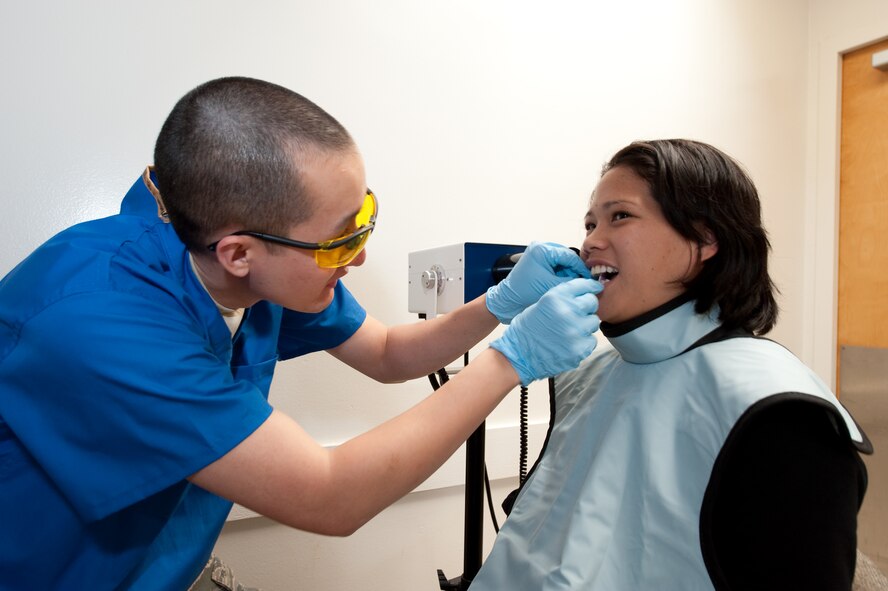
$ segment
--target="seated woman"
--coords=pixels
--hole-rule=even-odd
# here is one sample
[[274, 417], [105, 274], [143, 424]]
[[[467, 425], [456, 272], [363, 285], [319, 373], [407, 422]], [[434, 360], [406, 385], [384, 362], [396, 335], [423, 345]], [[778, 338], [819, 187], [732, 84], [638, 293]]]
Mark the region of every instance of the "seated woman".
[[487, 560], [472, 585], [472, 591], [575, 589], [613, 591], [725, 589], [738, 590], [850, 590], [856, 554], [856, 518], [866, 487], [866, 470], [857, 452], [872, 453], [868, 440], [825, 384], [785, 348], [761, 336], [775, 325], [777, 308], [767, 262], [769, 248], [756, 188], [736, 162], [712, 146], [687, 140], [636, 142], [619, 151], [605, 166], [586, 215], [582, 258], [605, 287], [599, 296], [601, 328], [612, 347], [601, 347], [578, 369], [556, 378], [555, 418], [544, 454], [523, 487]]

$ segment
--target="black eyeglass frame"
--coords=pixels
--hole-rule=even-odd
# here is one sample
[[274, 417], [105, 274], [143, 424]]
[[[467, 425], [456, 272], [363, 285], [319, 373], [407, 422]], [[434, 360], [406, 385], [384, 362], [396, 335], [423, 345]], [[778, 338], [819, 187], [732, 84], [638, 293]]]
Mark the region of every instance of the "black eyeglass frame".
[[[269, 242], [302, 249], [313, 250], [333, 250], [345, 245], [366, 233], [372, 232], [375, 228], [378, 209], [378, 203], [375, 194], [369, 188], [366, 193], [372, 197], [374, 205], [374, 212], [370, 217], [369, 223], [360, 227], [350, 234], [342, 237], [317, 243], [305, 242], [275, 235], [262, 232], [247, 230], [237, 231], [225, 236], [249, 236]], [[221, 239], [207, 246], [207, 250], [214, 251]]]

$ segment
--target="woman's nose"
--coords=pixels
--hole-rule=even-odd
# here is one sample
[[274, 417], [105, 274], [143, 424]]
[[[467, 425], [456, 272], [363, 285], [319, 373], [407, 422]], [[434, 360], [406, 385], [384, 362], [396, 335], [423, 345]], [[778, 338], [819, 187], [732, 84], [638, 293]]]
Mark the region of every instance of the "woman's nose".
[[587, 256], [594, 249], [600, 250], [603, 246], [604, 242], [603, 232], [597, 227], [587, 233], [582, 244], [582, 253]]

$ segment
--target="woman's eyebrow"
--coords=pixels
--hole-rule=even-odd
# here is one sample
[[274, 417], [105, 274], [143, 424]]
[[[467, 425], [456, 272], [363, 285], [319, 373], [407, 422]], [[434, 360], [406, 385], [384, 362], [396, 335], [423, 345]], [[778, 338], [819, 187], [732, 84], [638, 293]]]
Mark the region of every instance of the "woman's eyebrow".
[[602, 204], [601, 207], [603, 209], [608, 209], [625, 205], [630, 205], [634, 203], [628, 200], [622, 199], [613, 199], [615, 200], [608, 201]]
[[627, 205], [631, 205], [634, 203], [632, 201], [621, 199], [615, 199], [599, 204], [592, 204], [586, 214], [586, 218], [592, 214], [593, 209], [603, 210], [604, 211], [618, 207]]

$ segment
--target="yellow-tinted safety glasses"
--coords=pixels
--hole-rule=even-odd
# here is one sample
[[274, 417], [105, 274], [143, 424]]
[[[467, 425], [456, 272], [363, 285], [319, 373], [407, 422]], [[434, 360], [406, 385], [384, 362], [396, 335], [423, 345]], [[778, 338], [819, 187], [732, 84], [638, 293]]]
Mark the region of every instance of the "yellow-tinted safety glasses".
[[[363, 249], [371, 233], [375, 227], [378, 209], [377, 199], [371, 190], [367, 189], [364, 203], [355, 217], [353, 224], [354, 229], [339, 237], [316, 243], [304, 242], [261, 232], [247, 230], [235, 232], [229, 235], [246, 235], [270, 242], [296, 248], [314, 250], [317, 266], [324, 268], [337, 268], [345, 266], [354, 260]], [[208, 246], [208, 250], [215, 250], [218, 241]]]

